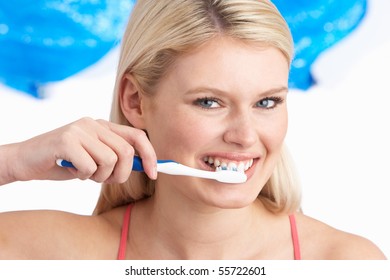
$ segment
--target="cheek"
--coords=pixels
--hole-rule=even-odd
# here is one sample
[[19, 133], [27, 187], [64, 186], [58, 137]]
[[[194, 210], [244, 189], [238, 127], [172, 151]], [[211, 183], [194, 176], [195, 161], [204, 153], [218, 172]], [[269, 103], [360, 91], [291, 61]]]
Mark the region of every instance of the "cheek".
[[179, 161], [179, 160], [184, 159], [186, 154], [191, 154], [206, 141], [206, 138], [209, 138], [209, 134], [205, 132], [206, 124], [196, 117], [190, 115], [188, 112], [184, 114], [176, 111], [154, 118], [154, 122], [148, 126], [148, 132], [150, 140], [157, 153], [158, 158], [163, 159], [171, 159]]
[[278, 153], [283, 145], [287, 130], [288, 125], [287, 114], [281, 114], [281, 115], [273, 119], [273, 121], [265, 123], [262, 127], [262, 135], [261, 140], [263, 144], [267, 150], [267, 153], [277, 152]]
[[262, 165], [262, 171], [258, 173], [261, 179], [257, 184], [263, 186], [267, 181], [270, 177], [274, 171], [277, 164], [280, 158], [281, 151], [283, 146], [285, 137], [287, 132], [287, 118], [279, 118], [276, 120], [275, 118], [273, 122], [268, 122], [266, 126], [264, 124], [261, 136], [261, 140], [264, 151], [265, 156], [264, 161]]

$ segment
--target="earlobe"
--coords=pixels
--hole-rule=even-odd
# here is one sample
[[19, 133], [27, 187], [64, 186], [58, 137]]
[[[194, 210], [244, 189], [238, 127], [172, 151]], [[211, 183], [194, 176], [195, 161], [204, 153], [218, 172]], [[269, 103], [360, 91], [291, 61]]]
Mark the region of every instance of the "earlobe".
[[120, 95], [120, 101], [121, 109], [124, 115], [130, 124], [137, 128], [141, 129], [145, 129], [143, 112], [142, 107], [142, 97], [141, 92], [137, 83], [133, 76], [129, 74], [125, 74], [122, 80], [121, 90]]

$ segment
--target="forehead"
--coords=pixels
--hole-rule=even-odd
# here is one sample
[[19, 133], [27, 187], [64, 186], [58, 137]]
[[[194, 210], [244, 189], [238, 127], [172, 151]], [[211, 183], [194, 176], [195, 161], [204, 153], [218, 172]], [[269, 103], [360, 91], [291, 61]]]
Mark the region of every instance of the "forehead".
[[282, 52], [275, 48], [253, 43], [247, 43], [232, 39], [226, 38], [216, 38], [197, 48], [193, 51], [187, 54], [179, 56], [166, 75], [166, 79], [176, 83], [180, 86], [199, 86], [200, 83], [206, 86], [230, 87], [234, 85], [246, 85], [249, 87], [264, 87], [264, 91], [268, 87], [286, 85], [288, 80], [288, 62]]

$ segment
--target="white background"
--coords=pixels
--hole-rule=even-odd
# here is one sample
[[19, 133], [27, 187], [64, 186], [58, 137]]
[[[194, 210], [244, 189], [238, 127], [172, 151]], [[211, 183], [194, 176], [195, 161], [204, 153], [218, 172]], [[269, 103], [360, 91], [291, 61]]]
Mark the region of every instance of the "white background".
[[[303, 210], [307, 214], [339, 229], [361, 235], [375, 242], [389, 258], [390, 254], [390, 205], [389, 201], [390, 177], [390, 113], [389, 106], [390, 84], [390, 28], [390, 1], [382, 0], [369, 1], [369, 11], [363, 22], [351, 35], [323, 54], [312, 68], [318, 84], [306, 92], [291, 90], [289, 97], [290, 126], [286, 141], [296, 163], [303, 189]], [[48, 85], [45, 90], [49, 96], [43, 100], [36, 100], [26, 95], [0, 85], [0, 144], [23, 140], [85, 116], [108, 119], [118, 51], [114, 50], [98, 63], [83, 72], [64, 81]], [[100, 190], [100, 185], [89, 181], [74, 180], [63, 182], [39, 181], [14, 183], [0, 187], [0, 212], [27, 209], [56, 209], [82, 214], [91, 214]]]

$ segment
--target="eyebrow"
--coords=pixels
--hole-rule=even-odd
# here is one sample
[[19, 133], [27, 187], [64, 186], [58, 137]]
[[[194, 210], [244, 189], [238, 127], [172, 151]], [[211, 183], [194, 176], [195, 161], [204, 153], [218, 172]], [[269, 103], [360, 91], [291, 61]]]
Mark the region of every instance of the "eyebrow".
[[[209, 92], [219, 94], [226, 94], [226, 92], [222, 90], [216, 88], [210, 87], [196, 87], [198, 88], [191, 89], [185, 92], [186, 96], [188, 94], [195, 94], [205, 92]], [[258, 96], [265, 96], [275, 94], [282, 92], [288, 92], [288, 87], [284, 86], [279, 86], [281, 87], [275, 87], [259, 93]]]
[[261, 93], [260, 94], [261, 96], [266, 95], [270, 95], [282, 92], [288, 92], [288, 87], [284, 86], [282, 86], [280, 87], [272, 88]]

